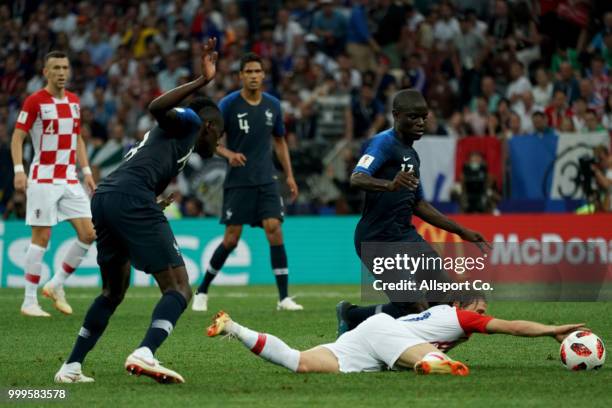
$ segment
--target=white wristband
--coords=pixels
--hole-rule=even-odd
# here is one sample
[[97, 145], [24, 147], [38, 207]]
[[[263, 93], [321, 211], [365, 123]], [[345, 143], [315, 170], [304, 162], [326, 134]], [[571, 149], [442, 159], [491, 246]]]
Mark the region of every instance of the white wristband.
[[83, 174], [86, 175], [92, 175], [92, 172], [90, 167], [88, 166], [81, 168]]
[[23, 164], [19, 164], [14, 166], [14, 173], [25, 173], [25, 170]]

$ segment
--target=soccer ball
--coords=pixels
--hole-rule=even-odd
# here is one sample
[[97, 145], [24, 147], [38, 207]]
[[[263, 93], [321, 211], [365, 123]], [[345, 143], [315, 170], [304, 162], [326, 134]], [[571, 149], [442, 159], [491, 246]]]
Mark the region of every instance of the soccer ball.
[[562, 343], [560, 349], [560, 357], [562, 362], [568, 370], [576, 371], [598, 369], [602, 367], [605, 361], [606, 353], [604, 345], [599, 337], [589, 331], [576, 331], [567, 336]]

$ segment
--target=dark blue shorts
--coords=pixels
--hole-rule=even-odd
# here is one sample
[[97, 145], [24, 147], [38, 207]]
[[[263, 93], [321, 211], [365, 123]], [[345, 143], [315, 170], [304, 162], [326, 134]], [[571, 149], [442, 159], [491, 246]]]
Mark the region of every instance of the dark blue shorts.
[[276, 182], [262, 185], [249, 187], [234, 187], [224, 189], [223, 208], [220, 223], [227, 225], [242, 225], [247, 224], [253, 226], [262, 226], [262, 221], [271, 218], [275, 218], [282, 221], [284, 216], [284, 205], [282, 197], [280, 195], [278, 186]]
[[154, 201], [140, 197], [117, 192], [94, 193], [91, 204], [93, 222], [97, 237], [98, 265], [103, 266], [120, 266], [129, 260], [135, 268], [151, 274], [166, 270], [170, 267], [184, 266], [184, 262], [177, 243], [169, 224], [162, 211]]

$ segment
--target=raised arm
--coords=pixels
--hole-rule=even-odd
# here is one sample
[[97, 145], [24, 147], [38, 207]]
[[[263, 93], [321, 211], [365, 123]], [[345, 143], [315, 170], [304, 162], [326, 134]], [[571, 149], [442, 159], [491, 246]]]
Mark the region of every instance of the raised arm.
[[202, 59], [202, 74], [196, 79], [166, 92], [155, 99], [149, 104], [148, 109], [160, 124], [165, 120], [166, 113], [171, 109], [177, 106], [182, 100], [207, 84], [214, 78], [216, 71], [216, 62], [218, 55], [215, 51], [216, 43], [216, 38], [212, 38], [203, 46]]

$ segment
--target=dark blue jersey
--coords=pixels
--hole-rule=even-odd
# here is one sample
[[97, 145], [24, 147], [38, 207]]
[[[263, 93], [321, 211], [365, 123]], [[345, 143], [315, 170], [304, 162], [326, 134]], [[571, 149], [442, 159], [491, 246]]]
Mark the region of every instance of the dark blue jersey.
[[250, 104], [240, 95], [240, 91], [235, 91], [222, 99], [219, 103], [219, 107], [223, 114], [228, 149], [246, 156], [246, 165], [242, 167], [230, 167], [225, 180], [225, 187], [239, 187], [263, 185], [274, 181], [275, 172], [272, 155], [271, 137], [284, 137], [285, 129], [279, 100], [264, 92], [260, 103], [255, 106]]
[[119, 167], [115, 170], [99, 184], [96, 193], [117, 192], [140, 196], [149, 199], [153, 199], [163, 192], [169, 183], [184, 167], [191, 153], [197, 140], [201, 123], [200, 117], [192, 110], [188, 108], [175, 108], [165, 114], [163, 124], [159, 124], [146, 133], [142, 141], [128, 152]]
[[[355, 240], [356, 246], [365, 241], [380, 241], [384, 242], [407, 241], [422, 241], [411, 222], [414, 207], [424, 197], [420, 183], [418, 188], [414, 191], [404, 187], [395, 192], [377, 192], [367, 191], [363, 212], [355, 232]], [[364, 173], [378, 179], [393, 180], [398, 171], [413, 171], [418, 179], [420, 160], [418, 154], [411, 146], [404, 145], [395, 135], [395, 129], [389, 129], [378, 134], [365, 146], [365, 150], [354, 171]]]

